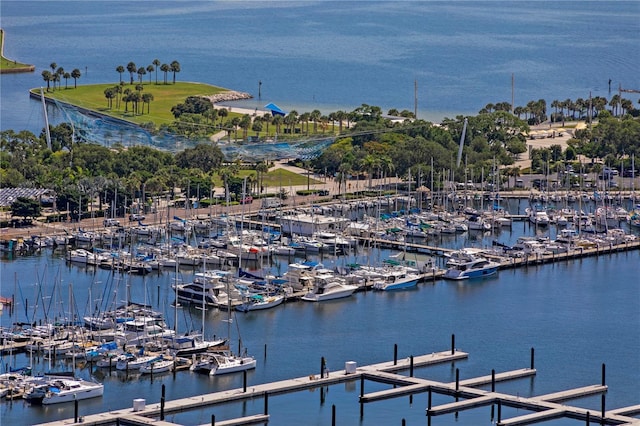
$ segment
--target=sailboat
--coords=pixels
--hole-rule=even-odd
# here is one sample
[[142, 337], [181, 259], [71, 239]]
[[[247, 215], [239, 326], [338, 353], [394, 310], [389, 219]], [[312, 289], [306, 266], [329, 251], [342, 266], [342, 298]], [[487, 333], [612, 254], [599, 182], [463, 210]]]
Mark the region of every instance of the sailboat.
[[[254, 369], [257, 363], [255, 357], [247, 355], [246, 348], [244, 353], [236, 355], [229, 351], [222, 353], [205, 353], [201, 354], [200, 358], [194, 362], [190, 368], [191, 371], [206, 373], [210, 376], [232, 373]], [[231, 336], [232, 311], [231, 298], [226, 299], [228, 304], [227, 309], [228, 316], [227, 320], [228, 332], [228, 336]], [[227, 294], [230, 294], [230, 277], [226, 277]], [[243, 200], [245, 196], [246, 184], [246, 177], [243, 183]], [[239, 265], [242, 265], [241, 258], [239, 258]], [[241, 352], [241, 347], [238, 351]]]

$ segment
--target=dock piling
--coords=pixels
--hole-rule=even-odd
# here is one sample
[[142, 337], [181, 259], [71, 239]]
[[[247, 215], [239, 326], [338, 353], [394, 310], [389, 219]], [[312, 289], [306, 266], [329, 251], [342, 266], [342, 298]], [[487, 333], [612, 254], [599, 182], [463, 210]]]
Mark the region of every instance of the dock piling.
[[530, 352], [530, 369], [532, 370], [534, 369], [535, 351], [534, 347], [531, 347]]
[[326, 362], [324, 357], [321, 357], [321, 361], [320, 376], [321, 379], [325, 377], [324, 375], [326, 368]]
[[491, 372], [491, 392], [495, 392], [495, 369], [492, 369]]
[[165, 417], [164, 411], [165, 405], [165, 396], [161, 397], [160, 406], [160, 420], [163, 421], [164, 421]]
[[412, 377], [414, 376], [414, 358], [412, 354], [410, 357], [410, 372], [409, 376]]
[[501, 402], [502, 401], [498, 400], [497, 405], [497, 424], [500, 424], [501, 422]]
[[602, 424], [604, 424], [604, 421], [606, 413], [605, 414], [606, 408], [606, 395], [603, 393], [601, 396], [601, 412]]
[[586, 413], [586, 426], [589, 426], [590, 424], [590, 413], [588, 410]]
[[264, 357], [266, 360], [267, 356], [267, 345], [265, 342], [264, 347]]
[[247, 370], [243, 370], [243, 392], [246, 393], [247, 391]]
[[393, 365], [397, 365], [398, 346], [398, 345], [396, 344], [398, 343], [394, 344], [394, 350]]
[[602, 363], [601, 372], [602, 381], [601, 379], [602, 386], [604, 386], [606, 385], [605, 381], [606, 375], [606, 367], [605, 363]]
[[264, 396], [264, 414], [267, 415], [268, 415], [268, 392], [265, 391]]
[[455, 334], [452, 334], [451, 337], [451, 355], [454, 355], [455, 351]]
[[455, 379], [455, 386], [456, 392], [459, 391], [459, 368], [456, 368]]
[[360, 416], [361, 420], [363, 418], [364, 410], [364, 404], [362, 401], [362, 399], [364, 395], [364, 375], [363, 375], [361, 376], [360, 377]]
[[215, 414], [212, 414], [211, 417], [211, 426], [215, 426]]
[[336, 407], [334, 403], [332, 406], [332, 426], [336, 426]]
[[74, 423], [77, 423], [78, 421], [78, 401], [76, 398], [74, 401]]

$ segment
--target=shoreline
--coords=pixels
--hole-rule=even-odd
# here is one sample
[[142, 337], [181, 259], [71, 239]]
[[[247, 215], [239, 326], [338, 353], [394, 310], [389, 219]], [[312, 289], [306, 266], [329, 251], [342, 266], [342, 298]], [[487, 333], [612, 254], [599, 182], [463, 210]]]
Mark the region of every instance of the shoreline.
[[[20, 73], [35, 72], [35, 65], [26, 64], [22, 64], [18, 67], [8, 68], [0, 68], [0, 74], [13, 74]], [[4, 48], [5, 30], [0, 28], [0, 59], [8, 62], [12, 62], [17, 66], [17, 60], [12, 60], [4, 56]]]

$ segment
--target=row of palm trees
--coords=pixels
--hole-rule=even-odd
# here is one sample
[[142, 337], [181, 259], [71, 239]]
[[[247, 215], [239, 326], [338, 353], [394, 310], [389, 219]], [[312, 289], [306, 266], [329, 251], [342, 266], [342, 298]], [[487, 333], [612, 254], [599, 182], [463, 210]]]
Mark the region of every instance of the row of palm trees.
[[120, 74], [120, 83], [122, 83], [122, 75], [126, 70], [130, 75], [130, 84], [134, 85], [134, 74], [137, 74], [139, 83], [142, 84], [143, 77], [148, 73], [149, 75], [149, 83], [151, 83], [151, 73], [155, 72], [155, 83], [158, 84], [158, 69], [164, 73], [164, 84], [167, 84], [167, 74], [172, 71], [173, 75], [173, 84], [175, 84], [176, 78], [176, 73], [178, 73], [182, 70], [180, 64], [176, 59], [169, 64], [163, 63], [158, 59], [154, 59], [150, 65], [138, 67], [133, 60], [127, 64], [126, 67], [122, 65], [118, 65], [115, 70]]
[[[137, 84], [134, 92], [129, 88], [125, 88], [122, 81], [121, 84], [104, 90], [104, 95], [107, 100], [109, 109], [113, 109], [113, 100], [116, 99], [116, 109], [120, 109], [121, 102], [124, 102], [125, 108], [125, 113], [129, 112], [128, 109], [128, 104], [131, 102], [133, 106], [133, 111], [135, 115], [142, 114], [144, 113], [144, 105], [147, 104], [147, 114], [150, 114], [150, 103], [155, 99], [152, 93], [142, 93], [145, 87], [141, 84]], [[142, 103], [141, 110], [137, 107]]]
[[73, 77], [74, 81], [74, 88], [77, 88], [77, 80], [82, 76], [81, 72], [77, 67], [70, 72], [65, 71], [63, 67], [59, 66], [53, 61], [50, 65], [51, 71], [47, 70], [43, 70], [41, 74], [43, 79], [47, 84], [47, 91], [51, 90], [51, 83], [53, 83], [53, 90], [56, 90], [56, 84], [60, 90], [61, 79], [65, 79], [65, 89], [69, 88], [68, 87], [68, 80]]
[[[634, 109], [633, 102], [628, 99], [622, 98], [620, 94], [614, 94], [609, 101], [605, 97], [599, 96], [585, 99], [580, 97], [574, 101], [568, 98], [564, 101], [558, 100], [553, 100], [550, 105], [554, 109], [554, 113], [552, 117], [552, 121], [560, 121], [571, 118], [573, 120], [588, 117], [597, 117], [599, 113], [606, 110], [608, 105], [611, 109], [612, 116], [617, 116], [624, 115]], [[519, 118], [524, 115], [525, 119], [535, 124], [539, 124], [547, 119], [547, 106], [545, 100], [529, 101], [526, 106], [517, 106], [513, 109], [513, 113]], [[496, 111], [511, 111], [511, 104], [507, 102], [494, 103], [487, 104], [479, 113], [490, 113]]]

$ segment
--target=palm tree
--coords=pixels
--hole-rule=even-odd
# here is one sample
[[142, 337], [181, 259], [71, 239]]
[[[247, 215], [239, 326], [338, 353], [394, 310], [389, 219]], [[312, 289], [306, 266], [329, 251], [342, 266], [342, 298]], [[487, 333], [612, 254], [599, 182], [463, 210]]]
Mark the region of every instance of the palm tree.
[[126, 72], [124, 66], [120, 65], [116, 67], [116, 72], [118, 72], [120, 76], [120, 83], [122, 83], [122, 73]]
[[150, 83], [151, 84], [152, 82], [151, 77], [151, 73], [155, 70], [154, 66], [150, 64], [146, 67], [146, 71], [149, 73]]
[[243, 131], [243, 140], [247, 139], [248, 130], [251, 125], [251, 119], [250, 115], [246, 114], [244, 114], [238, 124], [238, 125]]
[[369, 188], [372, 189], [372, 181], [373, 171], [378, 168], [379, 162], [378, 158], [371, 154], [367, 154], [361, 161], [361, 165], [363, 169], [367, 172], [369, 179]]
[[56, 73], [52, 73], [51, 80], [53, 83], [53, 87], [55, 92], [56, 84], [56, 83], [60, 81], [60, 76]]
[[268, 172], [269, 168], [267, 163], [266, 162], [261, 162], [256, 165], [255, 169], [258, 175], [258, 182], [260, 193], [264, 192], [263, 191], [263, 183], [264, 175]]
[[52, 71], [52, 73], [55, 73], [55, 71], [57, 67], [57, 63], [53, 62], [50, 65], [50, 67]]
[[167, 82], [167, 74], [170, 70], [170, 66], [166, 64], [162, 64], [160, 68], [160, 69], [164, 74], [164, 83], [166, 86]]
[[320, 119], [321, 119], [322, 115], [322, 114], [319, 110], [315, 109], [310, 114], [310, 118], [313, 122], [313, 133], [316, 134], [317, 132], [317, 124]]
[[142, 96], [142, 98], [143, 104], [147, 104], [147, 114], [150, 114], [150, 102], [154, 100], [154, 98], [153, 94], [149, 93], [144, 93]]
[[284, 122], [284, 117], [281, 115], [275, 115], [272, 120], [272, 122], [276, 127], [276, 135], [280, 133], [281, 127]]
[[81, 77], [81, 73], [79, 69], [77, 68], [76, 68], [72, 70], [71, 74], [71, 78], [75, 79], [74, 80], [74, 88], [77, 88], [77, 79]]
[[71, 74], [69, 72], [65, 72], [63, 75], [63, 77], [65, 80], [65, 89], [68, 89], [68, 79], [71, 78]]
[[156, 86], [158, 83], [157, 74], [158, 68], [159, 68], [161, 64], [160, 60], [156, 58], [156, 59], [153, 60], [152, 64], [154, 65], [155, 69], [155, 74]]
[[222, 125], [223, 120], [228, 116], [229, 112], [227, 109], [223, 108], [219, 110], [218, 111], [218, 116], [219, 116], [221, 121], [220, 124]]
[[137, 68], [135, 63], [133, 62], [129, 62], [126, 67], [127, 70], [130, 74], [130, 84], [133, 84], [134, 79], [133, 74], [137, 72]]
[[51, 72], [47, 70], [43, 70], [41, 74], [43, 79], [47, 84], [47, 93], [50, 89], [50, 83], [52, 76]]
[[139, 67], [136, 72], [138, 75], [138, 79], [140, 84], [142, 84], [143, 77], [146, 73], [146, 69], [143, 67]]
[[113, 99], [116, 95], [114, 88], [108, 88], [104, 90], [105, 99], [106, 98], [108, 102], [108, 106], [107, 106], [110, 110], [112, 107], [112, 101]]
[[[395, 170], [395, 166], [390, 156], [384, 155], [386, 156], [382, 156], [379, 160], [379, 166], [382, 170], [384, 173], [386, 177], [391, 177], [391, 175]], [[385, 180], [385, 185], [386, 183], [386, 178]]]
[[[63, 67], [58, 67], [56, 71], [56, 75], [57, 74], [59, 78], [58, 77], [58, 82], [60, 82], [64, 75], [65, 72]], [[60, 87], [60, 83], [59, 84], [59, 89]]]
[[172, 70], [173, 76], [173, 84], [175, 84], [176, 78], [176, 73], [180, 72], [181, 71], [180, 64], [178, 61], [175, 60], [171, 62], [170, 67], [171, 72]]

